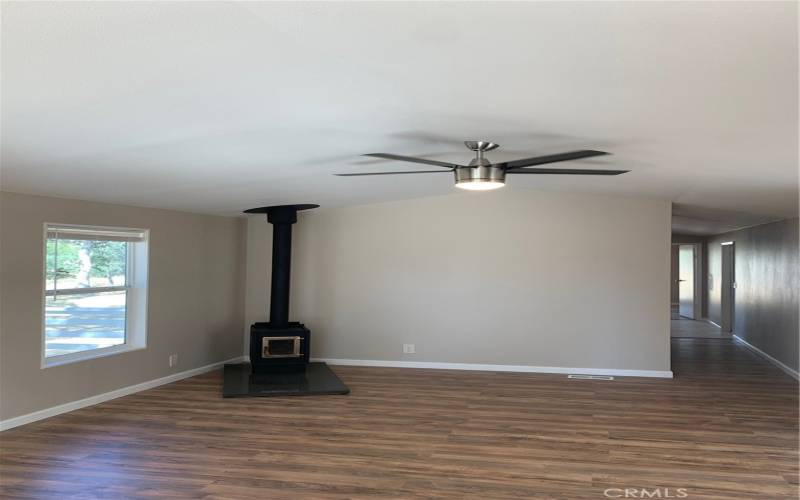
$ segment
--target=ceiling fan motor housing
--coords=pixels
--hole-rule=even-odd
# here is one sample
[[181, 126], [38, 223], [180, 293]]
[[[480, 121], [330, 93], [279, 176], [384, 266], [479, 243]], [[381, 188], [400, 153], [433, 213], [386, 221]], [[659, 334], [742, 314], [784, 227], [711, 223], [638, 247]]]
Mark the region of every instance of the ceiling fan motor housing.
[[477, 159], [472, 161], [470, 166], [464, 167], [458, 167], [454, 169], [454, 173], [456, 185], [472, 183], [484, 183], [489, 182], [504, 183], [506, 172], [504, 168], [491, 165], [488, 161], [484, 160], [478, 163]]

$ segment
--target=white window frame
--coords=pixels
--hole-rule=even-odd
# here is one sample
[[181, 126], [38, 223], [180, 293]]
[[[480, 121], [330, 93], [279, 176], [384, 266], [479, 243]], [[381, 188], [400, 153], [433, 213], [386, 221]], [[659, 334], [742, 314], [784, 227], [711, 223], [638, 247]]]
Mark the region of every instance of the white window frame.
[[[43, 226], [43, 239], [41, 325], [41, 345], [40, 352], [42, 369], [144, 349], [147, 345], [147, 314], [149, 247], [149, 229], [45, 222]], [[142, 241], [130, 242], [127, 253], [126, 276], [125, 286], [84, 288], [80, 290], [84, 293], [126, 290], [126, 319], [125, 342], [118, 345], [46, 357], [46, 320], [47, 282], [47, 250], [48, 230], [65, 227], [88, 230], [109, 231], [140, 232], [143, 236]]]

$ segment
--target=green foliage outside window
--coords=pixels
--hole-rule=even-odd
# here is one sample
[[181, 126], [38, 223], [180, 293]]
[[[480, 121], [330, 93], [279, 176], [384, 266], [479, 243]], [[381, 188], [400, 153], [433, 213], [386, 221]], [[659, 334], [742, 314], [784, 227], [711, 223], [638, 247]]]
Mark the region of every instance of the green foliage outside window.
[[107, 286], [124, 284], [124, 277], [126, 272], [127, 252], [127, 242], [117, 241], [75, 240], [63, 239], [48, 239], [46, 254], [46, 280], [78, 280], [78, 286], [91, 286], [89, 278], [105, 278]]
[[[78, 249], [74, 241], [47, 239], [46, 262], [46, 280], [52, 280], [55, 278], [59, 279], [74, 278], [80, 270], [80, 262], [78, 256]], [[56, 245], [58, 245], [58, 250], [56, 253]], [[56, 268], [56, 259], [58, 259], [57, 266]]]
[[124, 242], [110, 241], [94, 241], [90, 251], [91, 265], [90, 277], [104, 277], [108, 279], [110, 285], [114, 277], [125, 274], [126, 264], [126, 256], [127, 244]]

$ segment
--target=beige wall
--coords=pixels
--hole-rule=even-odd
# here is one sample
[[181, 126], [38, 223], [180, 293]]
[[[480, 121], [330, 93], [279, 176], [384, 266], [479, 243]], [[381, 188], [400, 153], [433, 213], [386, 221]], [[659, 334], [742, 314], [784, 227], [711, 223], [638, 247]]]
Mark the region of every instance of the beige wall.
[[[237, 219], [6, 193], [0, 194], [0, 419], [6, 419], [239, 356], [243, 354], [242, 337], [244, 305], [245, 220]], [[46, 222], [150, 228], [149, 313], [146, 349], [47, 369], [40, 369], [42, 297], [42, 226]], [[168, 368], [168, 355], [179, 354], [178, 367]]]
[[[670, 233], [670, 204], [660, 201], [520, 191], [508, 187], [496, 193], [468, 193], [339, 209], [321, 209], [301, 213], [295, 226], [291, 318], [305, 322], [312, 329], [312, 357], [330, 358], [421, 361], [669, 371]], [[264, 217], [252, 216], [248, 222], [248, 322], [265, 319], [267, 307], [270, 227]], [[417, 355], [402, 355], [402, 343], [416, 343]]]

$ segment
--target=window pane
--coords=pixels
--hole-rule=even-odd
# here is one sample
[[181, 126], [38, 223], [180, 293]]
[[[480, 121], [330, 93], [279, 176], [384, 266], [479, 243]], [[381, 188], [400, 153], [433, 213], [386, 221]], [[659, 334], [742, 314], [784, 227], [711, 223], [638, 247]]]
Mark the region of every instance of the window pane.
[[126, 291], [119, 291], [72, 295], [47, 296], [45, 303], [45, 357], [113, 346], [125, 343]]
[[47, 242], [46, 283], [47, 290], [93, 287], [120, 286], [126, 285], [127, 252], [129, 243], [120, 241], [76, 240], [48, 238]]

